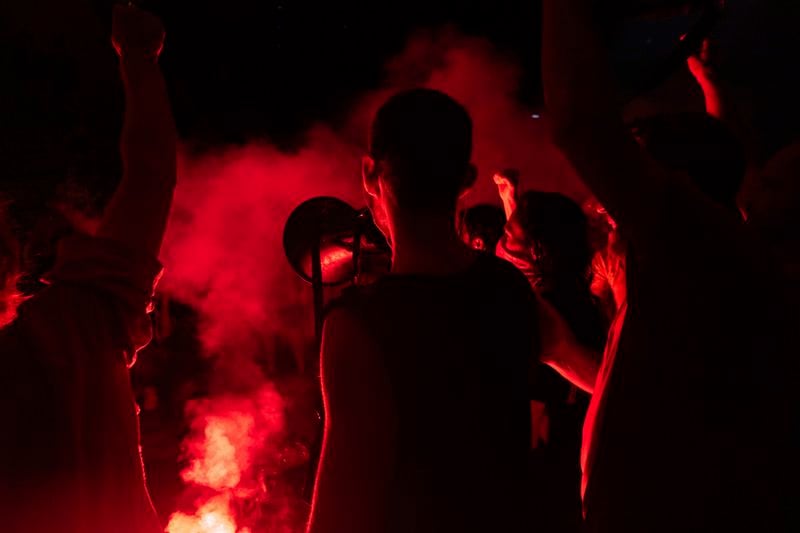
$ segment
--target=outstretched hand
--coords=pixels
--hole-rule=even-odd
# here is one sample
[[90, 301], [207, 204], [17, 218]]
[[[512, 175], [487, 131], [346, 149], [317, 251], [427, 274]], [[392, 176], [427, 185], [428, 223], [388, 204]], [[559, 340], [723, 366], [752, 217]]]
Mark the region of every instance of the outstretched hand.
[[162, 22], [158, 17], [131, 4], [125, 5], [116, 4], [113, 9], [112, 18], [112, 43], [117, 53], [121, 58], [135, 56], [154, 60], [158, 58], [163, 48], [165, 36], [165, 32]]
[[516, 210], [517, 204], [517, 183], [513, 180], [501, 173], [496, 173], [493, 177], [493, 181], [497, 186], [499, 195], [504, 208], [505, 215], [507, 220], [510, 219], [512, 213]]

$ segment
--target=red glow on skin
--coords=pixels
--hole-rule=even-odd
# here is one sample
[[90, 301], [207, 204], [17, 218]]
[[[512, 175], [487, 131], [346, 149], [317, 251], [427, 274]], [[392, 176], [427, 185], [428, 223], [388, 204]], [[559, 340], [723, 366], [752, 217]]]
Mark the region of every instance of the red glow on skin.
[[704, 47], [700, 57], [690, 56], [687, 61], [688, 68], [695, 79], [700, 86], [703, 92], [705, 101], [706, 112], [710, 115], [718, 119], [722, 118], [723, 112], [722, 103], [719, 88], [715, 82], [713, 74], [706, 65], [703, 58], [706, 54], [707, 43]]
[[229, 499], [224, 495], [210, 499], [201, 506], [194, 515], [190, 515], [178, 512], [173, 514], [166, 529], [167, 533], [247, 533], [248, 529], [237, 530], [236, 524], [232, 516]]

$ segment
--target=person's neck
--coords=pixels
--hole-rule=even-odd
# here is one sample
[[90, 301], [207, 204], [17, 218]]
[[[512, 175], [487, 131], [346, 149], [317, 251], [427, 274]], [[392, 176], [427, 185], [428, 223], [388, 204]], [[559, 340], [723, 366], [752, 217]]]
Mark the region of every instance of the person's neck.
[[476, 253], [465, 245], [456, 234], [454, 214], [450, 213], [429, 214], [425, 213], [391, 213], [389, 219], [393, 251], [392, 273], [401, 274], [429, 274], [438, 275], [454, 273], [466, 270], [476, 257]]

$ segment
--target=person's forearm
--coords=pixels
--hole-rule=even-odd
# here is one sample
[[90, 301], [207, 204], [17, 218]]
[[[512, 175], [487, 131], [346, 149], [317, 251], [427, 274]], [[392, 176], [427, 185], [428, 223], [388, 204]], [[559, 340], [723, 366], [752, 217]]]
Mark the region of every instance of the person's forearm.
[[542, 362], [554, 369], [563, 377], [577, 387], [590, 394], [593, 392], [599, 369], [598, 355], [582, 346], [576, 344], [571, 346], [564, 345], [556, 352], [547, 353], [542, 355]]
[[511, 198], [502, 198], [503, 209], [507, 222], [511, 218], [516, 208], [516, 202]]
[[169, 212], [176, 179], [176, 132], [164, 79], [156, 60], [135, 54], [123, 55], [120, 68], [125, 88], [126, 107], [120, 146], [123, 164], [122, 180], [108, 206], [100, 226], [99, 235], [122, 243], [130, 248], [154, 256], [158, 255]]
[[566, 379], [586, 392], [592, 393], [599, 369], [600, 355], [580, 344], [564, 318], [547, 300], [537, 295], [539, 314], [540, 351], [539, 360], [553, 368]]

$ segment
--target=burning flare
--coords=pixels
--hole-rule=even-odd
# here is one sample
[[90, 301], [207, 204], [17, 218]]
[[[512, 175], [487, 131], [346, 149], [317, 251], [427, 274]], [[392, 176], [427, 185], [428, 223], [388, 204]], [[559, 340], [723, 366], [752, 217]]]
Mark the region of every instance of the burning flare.
[[285, 435], [284, 401], [271, 384], [265, 384], [250, 397], [224, 396], [191, 402], [187, 409], [188, 415], [193, 418], [192, 430], [183, 445], [189, 465], [181, 474], [186, 485], [202, 494], [194, 500], [194, 512], [174, 512], [170, 518], [167, 528], [167, 533], [251, 533], [251, 529], [239, 523], [261, 518], [258, 507], [249, 506], [242, 502], [271, 503], [266, 488], [265, 477], [280, 471], [279, 465], [271, 464], [280, 458]]

